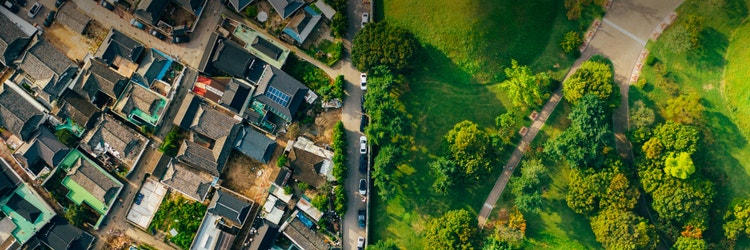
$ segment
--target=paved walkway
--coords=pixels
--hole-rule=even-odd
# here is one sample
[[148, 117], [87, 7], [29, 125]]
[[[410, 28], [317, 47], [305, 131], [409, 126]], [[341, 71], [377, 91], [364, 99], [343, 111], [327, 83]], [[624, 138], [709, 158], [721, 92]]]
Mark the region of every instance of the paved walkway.
[[[662, 1], [640, 0], [616, 0], [604, 16], [602, 24], [587, 47], [571, 69], [566, 78], [570, 76], [584, 60], [595, 54], [600, 54], [606, 56], [612, 61], [615, 71], [615, 80], [619, 85], [622, 98], [620, 106], [613, 114], [614, 132], [616, 140], [617, 152], [627, 161], [632, 162], [632, 147], [625, 134], [629, 126], [628, 94], [631, 74], [645, 45], [656, 26], [678, 6], [683, 0], [666, 0]], [[534, 138], [549, 116], [561, 99], [561, 89], [558, 89], [544, 107], [537, 118], [512, 154], [499, 178], [481, 209], [478, 216], [479, 225], [483, 227], [512, 175], [513, 171], [518, 165], [523, 155], [525, 149]]]

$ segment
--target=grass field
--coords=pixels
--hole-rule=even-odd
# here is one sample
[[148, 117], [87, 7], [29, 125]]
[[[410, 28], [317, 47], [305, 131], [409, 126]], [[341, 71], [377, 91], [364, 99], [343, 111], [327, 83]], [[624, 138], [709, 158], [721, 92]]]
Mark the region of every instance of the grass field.
[[[528, 1], [454, 0], [430, 1], [406, 0], [385, 0], [376, 2], [376, 18], [407, 29], [415, 33], [423, 48], [416, 61], [415, 69], [407, 78], [409, 88], [399, 91], [415, 128], [414, 141], [408, 166], [401, 166], [397, 172], [401, 184], [400, 193], [390, 200], [373, 199], [375, 216], [371, 225], [370, 243], [387, 238], [393, 239], [404, 249], [423, 249], [421, 235], [427, 220], [452, 209], [464, 208], [474, 213], [478, 212], [501, 170], [501, 163], [496, 166], [495, 172], [484, 176], [471, 187], [458, 188], [446, 196], [435, 195], [430, 188], [434, 180], [427, 166], [440, 152], [442, 138], [455, 124], [463, 120], [471, 120], [483, 128], [492, 130], [495, 117], [505, 112], [510, 103], [497, 82], [503, 78], [502, 69], [515, 59], [536, 71], [550, 70], [559, 80], [575, 60], [559, 48], [558, 42], [565, 32], [580, 29], [580, 23], [567, 20], [562, 2], [537, 0]], [[570, 228], [563, 226], [573, 214], [568, 208], [571, 214], [551, 212], [549, 216], [529, 219], [539, 223], [538, 227], [530, 226], [540, 238], [531, 239], [539, 246], [555, 246], [556, 242], [566, 242], [580, 239], [569, 235]], [[559, 206], [565, 207], [564, 195], [554, 197], [548, 210], [558, 210]], [[590, 234], [584, 240], [586, 247], [594, 238]], [[509, 156], [507, 151], [498, 162], [502, 162]]]
[[[705, 234], [710, 240], [717, 241], [722, 237], [721, 232], [722, 218], [732, 198], [750, 198], [750, 148], [747, 143], [747, 138], [750, 133], [750, 125], [748, 115], [750, 111], [749, 92], [750, 85], [747, 81], [750, 50], [750, 24], [744, 21], [747, 15], [747, 6], [750, 1], [736, 0], [726, 1], [725, 6], [716, 6], [709, 1], [687, 0], [678, 9], [678, 15], [683, 16], [693, 15], [702, 16], [706, 23], [700, 50], [677, 55], [665, 49], [664, 39], [653, 42], [647, 45], [652, 54], [660, 61], [665, 63], [682, 92], [694, 91], [701, 96], [701, 101], [705, 108], [705, 127], [711, 132], [702, 139], [707, 150], [696, 157], [696, 164], [717, 184], [717, 193], [709, 231]], [[651, 85], [655, 75], [653, 67], [644, 67], [643, 76], [650, 80], [649, 86], [643, 89], [631, 88], [631, 104], [639, 99], [657, 111], [666, 105], [667, 95], [664, 91]], [[749, 248], [747, 240], [739, 242], [738, 249]]]

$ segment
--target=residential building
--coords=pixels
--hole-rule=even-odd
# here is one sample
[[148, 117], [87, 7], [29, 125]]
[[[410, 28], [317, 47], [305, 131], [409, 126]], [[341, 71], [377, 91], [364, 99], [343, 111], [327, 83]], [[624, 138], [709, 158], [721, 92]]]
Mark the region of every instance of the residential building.
[[257, 31], [241, 22], [228, 19], [226, 21], [232, 24], [236, 24], [231, 36], [233, 41], [237, 41], [239, 45], [264, 62], [277, 68], [282, 68], [291, 51], [290, 49], [262, 33]]
[[160, 19], [167, 5], [171, 1], [163, 0], [141, 0], [138, 5], [134, 12], [134, 17], [143, 22], [152, 25], [156, 25]]
[[184, 66], [175, 61], [173, 58], [158, 50], [153, 48], [146, 51], [135, 74], [132, 77], [132, 81], [160, 94], [170, 99], [176, 89], [176, 88], [184, 70]]
[[115, 103], [125, 90], [128, 84], [128, 79], [111, 68], [100, 59], [94, 58], [89, 58], [84, 66], [84, 70], [82, 70], [81, 76], [73, 89], [90, 102], [100, 109], [107, 107], [111, 107]]
[[8, 163], [4, 160], [0, 158], [0, 167], [2, 170], [0, 173], [0, 209], [4, 215], [0, 222], [0, 245], [7, 249], [16, 249], [27, 242], [48, 223], [50, 222], [55, 215], [54, 211], [34, 189], [22, 181], [20, 177], [13, 171]]
[[147, 230], [154, 216], [167, 193], [167, 187], [158, 181], [152, 178], [147, 178], [142, 185], [136, 196], [134, 201], [131, 205], [126, 217], [127, 221], [142, 229]]
[[175, 118], [174, 122], [184, 130], [189, 132], [188, 138], [185, 139], [178, 151], [176, 159], [192, 167], [208, 173], [214, 176], [220, 176], [229, 157], [236, 136], [239, 130], [239, 118], [236, 118], [210, 105], [195, 95], [188, 93], [184, 99], [182, 104]]
[[237, 236], [249, 218], [250, 211], [254, 203], [245, 197], [241, 198], [237, 195], [225, 189], [221, 189], [216, 192], [210, 204], [207, 212], [197, 232], [190, 249], [195, 250], [208, 250], [231, 249]]
[[38, 136], [37, 136], [29, 143], [22, 146], [15, 152], [14, 156], [29, 176], [33, 179], [49, 174], [53, 169], [59, 165], [69, 152], [70, 148], [61, 143], [52, 132], [45, 128], [41, 128]]
[[326, 182], [335, 180], [332, 174], [333, 165], [332, 160], [333, 156], [333, 152], [318, 146], [308, 139], [301, 136], [295, 141], [290, 141], [285, 151], [287, 151], [290, 167], [293, 173], [292, 178], [298, 181], [305, 182], [316, 188], [322, 187]]
[[329, 5], [324, 2], [326, 1], [321, 0], [317, 0], [313, 5], [319, 9], [322, 13], [328, 20], [332, 20], [334, 15], [336, 14], [336, 11]]
[[302, 11], [292, 18], [284, 29], [283, 33], [293, 40], [297, 45], [302, 46], [307, 39], [312, 33], [315, 28], [322, 18], [322, 15], [311, 7], [308, 6]]
[[80, 148], [101, 161], [109, 169], [117, 170], [120, 173], [129, 173], [133, 171], [150, 141], [143, 135], [122, 123], [109, 114], [105, 114], [99, 118], [98, 122], [94, 129], [88, 131], [81, 141]]
[[230, 111], [240, 116], [246, 111], [252, 97], [252, 93], [256, 88], [248, 82], [238, 78], [221, 77], [211, 78], [204, 76], [198, 76], [192, 88], [192, 93], [196, 95], [201, 96], [207, 100], [217, 104]]
[[236, 150], [245, 155], [262, 163], [268, 163], [272, 156], [277, 145], [275, 141], [264, 134], [257, 131], [251, 127], [247, 126], [243, 126], [235, 140], [234, 147]]
[[236, 12], [240, 12], [254, 1], [255, 0], [230, 0], [226, 2], [228, 3], [227, 4], [231, 6]]
[[37, 31], [37, 29], [27, 22], [6, 9], [2, 9], [0, 12], [0, 63], [5, 66], [13, 65], [14, 61], [21, 56]]
[[51, 109], [53, 105], [72, 81], [77, 73], [78, 67], [75, 63], [62, 52], [45, 40], [39, 40], [30, 47], [24, 55], [19, 58], [17, 66], [21, 73], [21, 79], [15, 81], [22, 86], [46, 107]]
[[168, 102], [168, 98], [143, 86], [132, 82], [126, 88], [123, 94], [114, 106], [113, 111], [128, 121], [137, 126], [146, 126], [155, 127], [159, 125], [167, 107]]
[[219, 179], [208, 175], [208, 174], [199, 172], [176, 161], [172, 160], [168, 165], [166, 170], [161, 179], [161, 183], [162, 183], [190, 198], [198, 201], [203, 202], [208, 194], [215, 180]]
[[246, 112], [245, 119], [267, 131], [273, 131], [280, 126], [285, 126], [291, 123], [295, 115], [305, 100], [307, 95], [312, 92], [304, 85], [284, 72], [276, 68], [269, 66], [265, 66], [262, 74], [257, 83], [257, 88], [253, 95], [253, 100], [251, 106], [251, 111]]
[[[48, 248], [54, 250], [87, 250], [91, 248], [95, 239], [96, 239], [93, 235], [70, 224], [68, 222], [63, 216], [54, 216], [50, 223], [37, 233], [36, 238], [39, 242]], [[44, 249], [42, 248], [30, 248], [28, 249]]]
[[100, 109], [93, 104], [87, 98], [75, 91], [67, 90], [63, 95], [59, 103], [59, 108], [56, 117], [60, 119], [62, 122], [56, 126], [56, 129], [67, 129], [78, 137], [82, 136], [85, 131], [93, 127], [94, 123], [95, 123], [100, 112]]
[[269, 2], [282, 19], [286, 19], [291, 16], [306, 3], [302, 0], [269, 0]]
[[131, 77], [136, 70], [141, 57], [145, 49], [143, 44], [115, 29], [110, 29], [108, 34], [96, 52], [95, 57], [100, 59], [105, 64], [110, 67], [124, 77]]
[[[176, 21], [167, 19], [162, 17], [168, 12], [170, 16], [175, 17], [173, 13], [177, 11], [189, 14], [189, 18], [186, 20], [179, 20], [186, 22], [186, 26], [191, 27], [191, 31], [194, 29], [202, 14], [208, 0], [141, 0], [133, 13], [135, 18], [141, 22], [158, 28], [171, 35], [176, 24], [170, 24], [167, 22], [178, 22]], [[183, 26], [183, 23], [178, 24]]]
[[[4, 85], [0, 85], [0, 127], [9, 131], [22, 140], [27, 141], [31, 140], [36, 133], [41, 124], [48, 119], [47, 111], [23, 90], [12, 82], [6, 81]], [[10, 145], [14, 148], [21, 145]]]
[[323, 236], [310, 229], [316, 225], [311, 220], [297, 210], [295, 210], [289, 218], [284, 223], [280, 228], [281, 232], [300, 249], [305, 250], [328, 250], [331, 246], [324, 240]]
[[58, 10], [58, 12], [55, 18], [57, 22], [66, 26], [75, 33], [79, 34], [83, 34], [91, 20], [92, 19], [78, 9], [75, 3], [70, 2], [62, 5]]

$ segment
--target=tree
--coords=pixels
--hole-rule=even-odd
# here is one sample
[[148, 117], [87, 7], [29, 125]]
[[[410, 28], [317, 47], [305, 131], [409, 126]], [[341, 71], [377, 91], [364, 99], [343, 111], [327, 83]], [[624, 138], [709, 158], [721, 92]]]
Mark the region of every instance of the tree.
[[695, 172], [695, 167], [689, 153], [681, 152], [676, 155], [673, 153], [666, 157], [665, 162], [665, 166], [664, 171], [674, 177], [681, 179], [686, 179]]
[[511, 192], [515, 195], [514, 203], [519, 210], [526, 211], [538, 211], [543, 201], [541, 189], [543, 185], [541, 183], [548, 183], [548, 170], [539, 159], [535, 160], [525, 160], [522, 162], [521, 175], [520, 177], [514, 177], [510, 182]]
[[560, 43], [561, 48], [567, 53], [577, 52], [579, 47], [583, 44], [583, 41], [580, 34], [578, 32], [574, 31], [570, 31], [566, 33], [565, 34]]
[[646, 158], [649, 159], [654, 159], [658, 158], [662, 156], [662, 152], [664, 148], [659, 139], [655, 137], [652, 137], [652, 138], [645, 142], [642, 147], [642, 151], [644, 152]]
[[351, 56], [353, 65], [362, 72], [368, 72], [373, 68], [382, 64], [392, 71], [400, 72], [406, 70], [410, 65], [412, 60], [416, 54], [419, 45], [414, 36], [405, 29], [390, 25], [386, 22], [378, 22], [374, 23], [370, 23], [355, 34]]
[[695, 49], [700, 47], [701, 40], [701, 34], [704, 28], [704, 21], [702, 17], [694, 15], [689, 15], [684, 25], [689, 34], [688, 38], [690, 45], [690, 49]]
[[572, 104], [576, 104], [584, 95], [591, 94], [596, 96], [602, 100], [608, 100], [613, 92], [614, 85], [613, 78], [613, 72], [609, 65], [603, 62], [595, 61], [585, 61], [574, 74], [563, 83], [563, 95], [566, 100]]
[[85, 212], [86, 214], [85, 208], [81, 205], [76, 205], [73, 204], [69, 205], [65, 212], [65, 217], [68, 221], [71, 224], [77, 227], [82, 227], [85, 222]]
[[604, 149], [610, 144], [612, 139], [609, 121], [609, 111], [602, 100], [592, 95], [585, 95], [573, 109], [569, 115], [571, 122], [571, 126], [566, 130], [555, 138], [547, 142], [544, 149], [546, 153], [551, 154], [552, 156], [564, 158], [571, 166], [580, 168], [601, 166], [606, 155]]
[[447, 195], [450, 189], [454, 187], [456, 183], [454, 180], [462, 178], [456, 178], [460, 173], [458, 168], [452, 160], [445, 157], [439, 157], [438, 159], [430, 163], [429, 166], [432, 171], [436, 176], [436, 180], [433, 184], [433, 190], [439, 194]]
[[573, 170], [570, 174], [570, 181], [566, 198], [567, 205], [574, 211], [581, 214], [592, 214], [599, 210], [601, 200], [611, 182], [614, 174], [609, 171], [600, 171], [596, 172], [591, 170], [584, 172], [577, 170]]
[[600, 207], [606, 208], [624, 210], [632, 210], [635, 206], [640, 195], [639, 191], [635, 187], [631, 186], [626, 176], [622, 173], [618, 173], [613, 176], [605, 193], [602, 197]]
[[520, 128], [521, 123], [520, 118], [517, 113], [509, 109], [508, 111], [497, 117], [495, 121], [498, 128], [498, 136], [505, 144], [509, 144]]
[[456, 124], [453, 129], [446, 134], [445, 138], [453, 160], [461, 169], [461, 173], [468, 178], [478, 178], [480, 173], [490, 172], [490, 160], [492, 153], [490, 146], [491, 143], [489, 135], [484, 130], [480, 130], [476, 124], [470, 121], [465, 120]]
[[705, 239], [680, 236], [677, 239], [672, 247], [672, 249], [679, 250], [703, 250], [708, 249], [707, 243], [703, 240]]
[[598, 6], [602, 6], [604, 2], [603, 0], [565, 0], [564, 5], [567, 11], [566, 15], [569, 20], [575, 20], [579, 19], [583, 10], [588, 6], [593, 4]]
[[651, 126], [655, 120], [655, 114], [653, 110], [645, 106], [642, 100], [637, 100], [634, 104], [633, 108], [630, 109], [630, 124], [636, 128], [642, 128]]
[[[517, 249], [521, 247], [525, 238], [526, 226], [526, 221], [523, 215], [519, 209], [513, 208], [509, 214], [509, 218], [507, 222], [503, 221], [499, 222], [495, 227], [494, 234], [490, 236], [491, 240], [488, 242], [496, 249]], [[487, 250], [487, 247], [483, 248]]]
[[750, 200], [746, 199], [733, 201], [724, 217], [725, 224], [723, 226], [725, 238], [726, 237], [731, 240], [736, 240], [742, 237], [747, 237], [750, 233]]
[[378, 188], [378, 193], [382, 199], [386, 200], [396, 192], [396, 176], [392, 174], [403, 159], [403, 151], [393, 145], [387, 145], [380, 150], [375, 158], [371, 173], [374, 187]]
[[685, 180], [667, 177], [668, 178], [662, 178], [659, 186], [652, 191], [651, 196], [653, 198], [652, 207], [658, 213], [660, 217], [669, 221], [679, 223], [685, 223], [689, 222], [693, 225], [705, 228], [708, 218], [708, 210], [712, 202], [715, 194], [713, 185], [711, 181], [698, 178], [692, 178]]
[[425, 230], [425, 249], [429, 250], [436, 249], [452, 250], [463, 249], [474, 249], [476, 234], [476, 229], [472, 226], [477, 224], [475, 218], [467, 210], [461, 209], [459, 210], [452, 210], [447, 212], [441, 217], [431, 219], [428, 223]]
[[500, 85], [506, 92], [511, 99], [514, 106], [519, 107], [536, 107], [542, 104], [542, 99], [546, 88], [549, 83], [549, 79], [545, 78], [546, 74], [534, 75], [528, 66], [520, 66], [516, 60], [511, 60], [511, 67], [505, 69], [506, 79]]
[[393, 240], [389, 239], [385, 240], [381, 240], [379, 241], [375, 244], [367, 246], [367, 250], [399, 250], [398, 246], [397, 245]]
[[653, 132], [654, 137], [658, 138], [666, 151], [671, 152], [686, 152], [690, 154], [694, 153], [697, 149], [699, 141], [699, 130], [693, 126], [681, 124], [669, 121], [655, 128]]
[[677, 24], [668, 29], [667, 30], [664, 35], [665, 44], [665, 48], [669, 51], [679, 54], [687, 51], [693, 47], [690, 40], [691, 38], [691, 34], [685, 26], [681, 24]]
[[704, 108], [700, 102], [700, 98], [695, 92], [685, 95], [681, 95], [675, 98], [668, 100], [664, 112], [664, 117], [669, 120], [688, 125], [699, 124], [702, 120]]
[[606, 209], [597, 215], [591, 218], [591, 226], [597, 241], [601, 243], [606, 249], [655, 249], [659, 240], [654, 226], [649, 224], [644, 218], [636, 215], [632, 212], [614, 209]]

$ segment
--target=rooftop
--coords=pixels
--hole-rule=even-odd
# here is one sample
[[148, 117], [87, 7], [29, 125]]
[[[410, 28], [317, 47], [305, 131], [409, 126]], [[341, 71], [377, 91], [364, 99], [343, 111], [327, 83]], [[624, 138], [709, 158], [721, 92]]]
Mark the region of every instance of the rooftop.
[[279, 68], [283, 66], [291, 51], [283, 45], [255, 30], [243, 24], [239, 24], [233, 31], [233, 36], [245, 43], [244, 48], [250, 52], [253, 55], [273, 66]]
[[139, 19], [147, 23], [152, 25], [156, 25], [162, 16], [163, 12], [167, 5], [171, 1], [163, 0], [141, 0], [134, 12], [134, 16]]
[[220, 36], [218, 33], [214, 32], [209, 39], [199, 66], [199, 70], [210, 75], [220, 75], [225, 74], [229, 76], [244, 79], [248, 78], [248, 72], [255, 63], [262, 63], [256, 57], [246, 50], [240, 45], [235, 42]]
[[[11, 13], [7, 9], [3, 9], [0, 14], [0, 61], [3, 65], [8, 66], [22, 54], [25, 48], [31, 40], [30, 37], [38, 30], [27, 22]], [[14, 16], [16, 20], [11, 20], [10, 16]], [[27, 25], [33, 29], [25, 29]], [[26, 33], [31, 30], [31, 33]], [[20, 23], [14, 21], [20, 21]]]
[[52, 132], [45, 128], [46, 129], [40, 129], [40, 133], [27, 148], [23, 146], [19, 151], [23, 151], [22, 155], [17, 157], [21, 164], [23, 166], [32, 172], [33, 174], [38, 175], [46, 167], [49, 171], [61, 163], [70, 150], [71, 149], [60, 142]]
[[163, 200], [164, 197], [167, 191], [167, 187], [155, 180], [149, 178], [144, 182], [136, 196], [135, 200], [127, 214], [127, 220], [144, 229], [148, 228], [150, 223]]
[[266, 66], [263, 74], [258, 83], [258, 87], [254, 95], [254, 99], [269, 106], [271, 110], [280, 113], [286, 121], [290, 121], [301, 105], [308, 91], [307, 87], [286, 73], [277, 68], [270, 66]]
[[287, 236], [293, 243], [303, 249], [308, 250], [326, 250], [330, 248], [330, 245], [326, 243], [322, 237], [303, 224], [301, 221], [304, 216], [295, 211], [290, 219], [282, 225], [281, 229], [283, 234]]
[[93, 122], [92, 118], [101, 110], [83, 96], [75, 91], [66, 91], [61, 100], [60, 105], [60, 109], [56, 115], [64, 120], [65, 119], [71, 119], [76, 125], [80, 126], [84, 129], [88, 129], [91, 121], [92, 124]]
[[301, 0], [268, 0], [274, 9], [284, 20], [293, 14], [306, 3]]
[[61, 6], [56, 17], [57, 21], [62, 24], [68, 27], [73, 31], [79, 34], [83, 34], [87, 26], [92, 19], [80, 11], [75, 3], [70, 2]]
[[105, 63], [98, 59], [92, 58], [87, 63], [85, 72], [81, 78], [81, 83], [75, 87], [76, 91], [80, 93], [88, 99], [90, 103], [100, 104], [99, 106], [111, 105], [119, 98], [125, 89], [128, 83], [127, 79], [112, 69], [108, 67]]
[[262, 163], [268, 163], [277, 145], [274, 140], [248, 126], [243, 126], [240, 131], [239, 135], [236, 137], [234, 146], [236, 150]]
[[320, 21], [322, 19], [322, 15], [309, 6], [306, 6], [304, 10], [291, 19], [291, 20], [287, 25], [283, 31], [292, 38], [299, 44], [303, 44], [310, 35], [316, 26]]
[[131, 84], [126, 88], [125, 92], [115, 105], [115, 110], [121, 112], [127, 120], [139, 126], [144, 125], [156, 126], [166, 110], [167, 98], [161, 95], [138, 84]]
[[94, 236], [83, 230], [68, 223], [66, 219], [60, 216], [54, 216], [50, 223], [35, 236], [45, 245], [53, 250], [85, 250], [90, 248], [95, 238]]
[[101, 215], [106, 215], [109, 210], [109, 205], [112, 204], [124, 185], [113, 177], [89, 158], [85, 157], [80, 151], [73, 149], [66, 157], [61, 164], [61, 168], [67, 171], [67, 175], [62, 181], [62, 185], [68, 188], [69, 192], [66, 196], [77, 205], [79, 205], [84, 202], [91, 207]]
[[167, 170], [162, 178], [161, 182], [170, 187], [191, 198], [200, 202], [203, 202], [210, 189], [212, 181], [212, 178], [202, 174], [174, 161], [168, 165]]
[[45, 101], [50, 103], [58, 98], [71, 81], [74, 75], [78, 69], [77, 65], [62, 52], [45, 40], [38, 40], [28, 51], [23, 58], [18, 66], [26, 75], [25, 79], [34, 85], [37, 94], [42, 94]]
[[16, 240], [21, 244], [25, 243], [48, 223], [55, 214], [54, 210], [48, 205], [45, 202], [39, 194], [27, 185], [23, 184], [10, 196], [3, 199], [3, 203], [0, 209], [4, 214], [8, 216], [15, 226], [15, 228], [11, 233]]
[[106, 65], [111, 66], [116, 65], [118, 68], [117, 72], [128, 78], [135, 70], [138, 64], [140, 57], [144, 50], [144, 45], [115, 29], [110, 29], [109, 33], [96, 52], [95, 57], [100, 58]]
[[7, 82], [0, 87], [0, 126], [8, 130], [25, 141], [30, 140], [34, 133], [44, 121], [46, 116], [43, 108], [15, 84]]
[[209, 205], [208, 211], [224, 218], [232, 222], [232, 224], [224, 224], [238, 228], [242, 228], [249, 214], [253, 202], [246, 198], [240, 198], [229, 192], [222, 190], [218, 190], [215, 195], [210, 206]]
[[145, 136], [123, 124], [109, 114], [101, 116], [96, 127], [88, 132], [82, 139], [81, 148], [93, 155], [97, 157], [105, 153], [118, 159], [128, 166], [131, 170], [135, 166], [146, 147], [149, 141]]
[[143, 77], [146, 82], [144, 83], [147, 87], [152, 85], [154, 80], [160, 80], [164, 77], [174, 60], [162, 52], [153, 48], [146, 51], [144, 58], [141, 61], [141, 62], [136, 72], [142, 77]]

